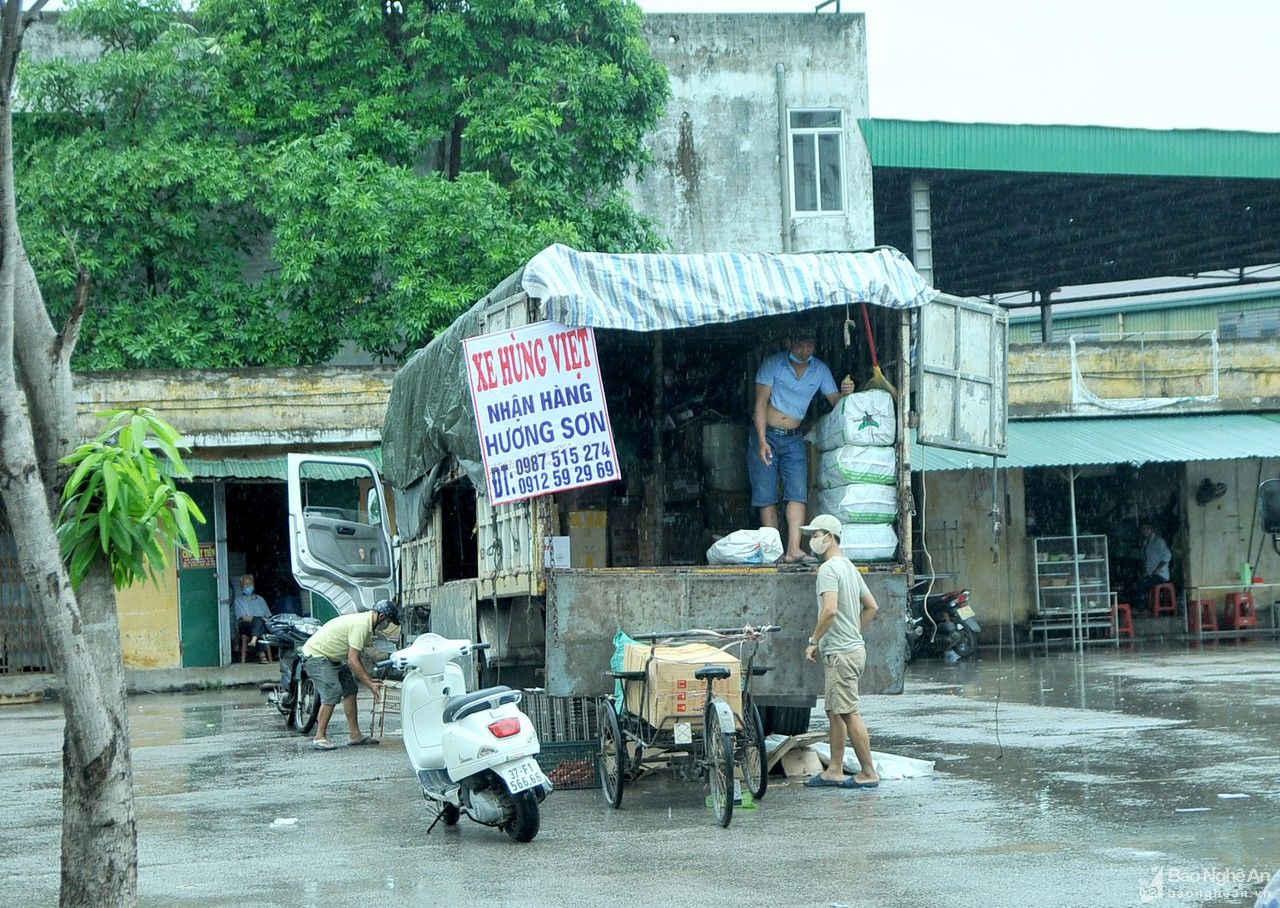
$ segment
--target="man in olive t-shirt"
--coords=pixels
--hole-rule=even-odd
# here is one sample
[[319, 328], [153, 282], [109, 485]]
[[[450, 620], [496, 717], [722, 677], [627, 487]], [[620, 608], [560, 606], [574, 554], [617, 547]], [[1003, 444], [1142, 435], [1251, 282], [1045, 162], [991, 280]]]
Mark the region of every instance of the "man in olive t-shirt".
[[[872, 760], [869, 734], [860, 714], [858, 684], [866, 660], [863, 630], [877, 614], [878, 607], [859, 571], [843, 553], [840, 546], [841, 523], [835, 516], [823, 514], [800, 530], [811, 535], [810, 550], [823, 560], [818, 570], [816, 587], [819, 616], [805, 655], [810, 662], [821, 654], [825, 681], [824, 703], [830, 726], [830, 760], [826, 770], [805, 784], [809, 787], [876, 787], [880, 781]], [[845, 779], [843, 768], [845, 741], [850, 740], [861, 767], [855, 776]]]
[[318, 714], [313, 748], [322, 751], [333, 750], [336, 746], [327, 739], [328, 724], [338, 702], [342, 703], [348, 726], [350, 746], [373, 745], [380, 743], [376, 739], [363, 735], [359, 728], [356, 703], [357, 681], [368, 688], [376, 702], [379, 697], [382, 683], [371, 678], [364, 668], [360, 655], [376, 628], [383, 623], [398, 623], [399, 617], [397, 606], [382, 600], [369, 611], [339, 616], [327, 622], [304, 644], [305, 669], [315, 685], [321, 704]]

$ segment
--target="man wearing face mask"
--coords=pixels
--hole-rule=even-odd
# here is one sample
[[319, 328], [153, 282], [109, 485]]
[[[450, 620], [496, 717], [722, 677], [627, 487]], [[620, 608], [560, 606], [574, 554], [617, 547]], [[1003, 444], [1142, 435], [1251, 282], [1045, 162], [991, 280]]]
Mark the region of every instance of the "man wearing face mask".
[[785, 350], [766, 357], [755, 374], [754, 429], [749, 441], [748, 462], [752, 491], [752, 506], [759, 509], [761, 525], [778, 529], [780, 525], [778, 488], [781, 480], [782, 497], [786, 504], [787, 544], [782, 560], [788, 563], [811, 561], [802, 550], [800, 528], [805, 519], [808, 487], [808, 463], [806, 447], [800, 427], [815, 395], [822, 395], [834, 407], [841, 398], [854, 390], [852, 382], [845, 382], [838, 390], [829, 367], [815, 356], [815, 335], [812, 328], [796, 327], [788, 336]]
[[[879, 785], [879, 778], [872, 759], [869, 735], [860, 713], [858, 684], [866, 659], [863, 631], [878, 613], [878, 605], [857, 568], [843, 553], [840, 546], [841, 522], [832, 515], [822, 514], [800, 529], [811, 536], [810, 549], [822, 562], [818, 570], [816, 587], [819, 610], [818, 620], [805, 652], [807, 661], [815, 661], [820, 654], [824, 672], [824, 705], [830, 724], [830, 761], [825, 771], [806, 782], [807, 787], [875, 788]], [[862, 769], [854, 776], [845, 778], [843, 768], [846, 739], [851, 742]]]
[[240, 662], [244, 664], [247, 648], [256, 648], [259, 661], [264, 663], [268, 661], [265, 643], [259, 642], [269, 632], [265, 621], [271, 617], [271, 612], [264, 598], [255, 594], [254, 578], [253, 574], [243, 574], [240, 579], [239, 591], [232, 602], [238, 630], [241, 637], [250, 637], [247, 647], [242, 642]]

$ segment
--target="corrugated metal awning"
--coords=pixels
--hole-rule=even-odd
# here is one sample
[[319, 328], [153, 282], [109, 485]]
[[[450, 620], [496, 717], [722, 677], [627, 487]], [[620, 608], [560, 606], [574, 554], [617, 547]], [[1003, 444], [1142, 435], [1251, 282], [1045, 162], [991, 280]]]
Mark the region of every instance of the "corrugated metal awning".
[[758, 317], [799, 313], [823, 307], [864, 303], [895, 309], [917, 308], [933, 300], [938, 292], [930, 288], [904, 255], [888, 246], [865, 252], [798, 254], [726, 254], [664, 255], [585, 253], [555, 244], [536, 255], [525, 267], [521, 286], [530, 297], [540, 300], [544, 317], [567, 325], [644, 332], [737, 322]]
[[1163, 130], [1067, 125], [1000, 124], [867, 118], [858, 121], [867, 140], [873, 166], [936, 170], [943, 169], [1011, 172], [1275, 179], [1278, 175], [1276, 162], [1280, 154], [1280, 135], [1269, 133], [1192, 129]]
[[[998, 468], [1054, 467], [1165, 462], [1183, 462], [1280, 457], [1280, 415], [1226, 414], [1205, 414], [1158, 417], [1094, 418], [1010, 422], [1008, 429], [1008, 456], [994, 460]], [[913, 470], [938, 471], [992, 469], [991, 457], [916, 445], [912, 453]]]
[[[236, 479], [250, 481], [287, 481], [287, 463], [285, 455], [250, 458], [229, 458], [209, 459], [189, 457], [183, 459], [194, 479]], [[362, 478], [365, 474], [359, 469], [337, 465], [313, 464], [307, 468], [307, 478], [339, 481], [340, 480]], [[359, 457], [369, 460], [381, 471], [382, 455], [381, 448], [350, 451], [335, 451], [330, 453], [346, 457]]]

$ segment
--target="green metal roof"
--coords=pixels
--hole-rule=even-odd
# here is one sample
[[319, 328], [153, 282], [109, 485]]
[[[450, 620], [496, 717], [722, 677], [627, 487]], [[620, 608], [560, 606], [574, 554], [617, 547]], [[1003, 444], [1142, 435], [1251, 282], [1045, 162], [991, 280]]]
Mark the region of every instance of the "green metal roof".
[[[1053, 467], [1164, 462], [1183, 462], [1280, 457], [1280, 414], [1207, 414], [1157, 417], [1100, 418], [1012, 421], [1008, 427], [1008, 456], [994, 461], [999, 468]], [[992, 469], [992, 457], [917, 445], [912, 452], [913, 470], [940, 471]]]
[[[1168, 299], [1151, 299], [1140, 302], [1110, 301], [1095, 301], [1073, 302], [1069, 297], [1051, 300], [1055, 306], [1068, 308], [1056, 308], [1053, 313], [1055, 321], [1087, 316], [1106, 315], [1122, 312], [1126, 314], [1145, 311], [1168, 311], [1188, 308], [1226, 306], [1238, 303], [1268, 303], [1280, 298], [1280, 283], [1253, 291], [1228, 294], [1205, 293], [1191, 298], [1170, 294]], [[1010, 324], [1040, 321], [1039, 308], [1029, 308], [1011, 311], [1009, 317]]]
[[859, 120], [874, 166], [921, 169], [1226, 178], [1280, 179], [1280, 134], [1205, 130], [1154, 130], [1090, 126], [989, 124], [868, 118]]
[[[211, 459], [190, 457], [183, 459], [194, 479], [234, 479], [250, 481], [274, 480], [283, 482], [287, 480], [287, 458], [282, 455], [251, 458], [229, 458]], [[357, 470], [340, 465], [328, 465], [319, 464], [308, 467], [307, 477], [334, 481], [357, 478], [365, 474]], [[358, 457], [370, 460], [380, 471], [382, 464], [381, 447], [361, 450], [328, 452], [337, 456]]]

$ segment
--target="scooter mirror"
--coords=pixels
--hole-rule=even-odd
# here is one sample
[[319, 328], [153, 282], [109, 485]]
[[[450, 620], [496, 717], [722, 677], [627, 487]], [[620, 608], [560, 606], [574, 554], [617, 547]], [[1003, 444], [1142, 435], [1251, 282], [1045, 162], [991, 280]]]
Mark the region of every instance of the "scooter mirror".
[[1261, 484], [1259, 488], [1259, 495], [1262, 529], [1264, 533], [1273, 534], [1280, 534], [1280, 479], [1269, 479]]

